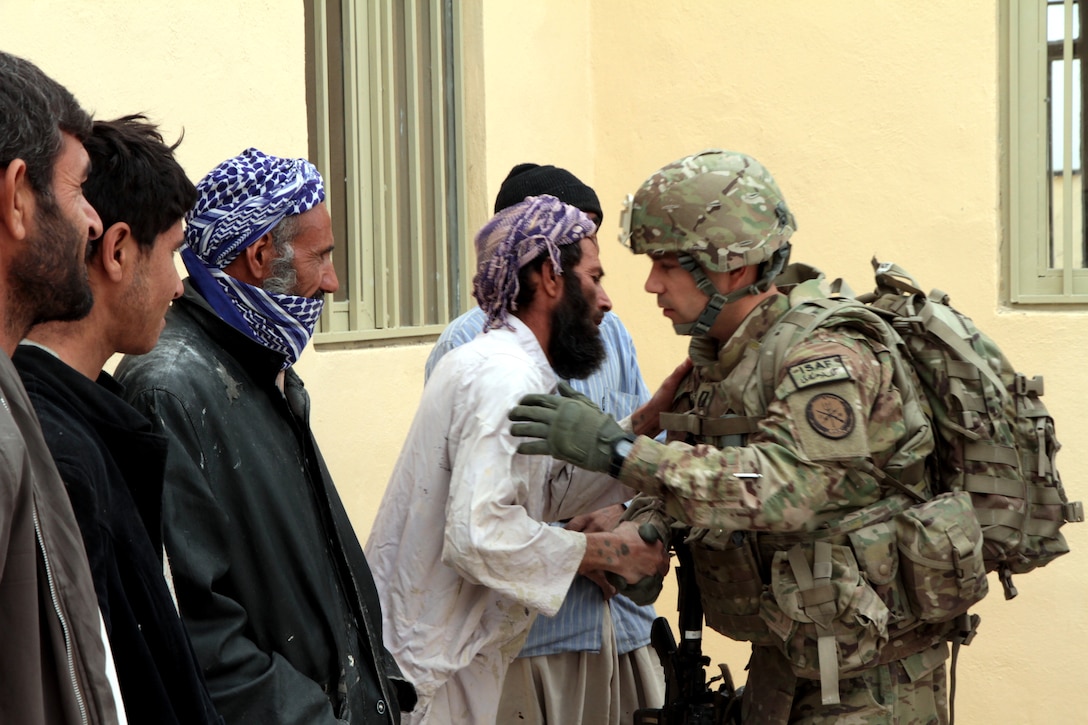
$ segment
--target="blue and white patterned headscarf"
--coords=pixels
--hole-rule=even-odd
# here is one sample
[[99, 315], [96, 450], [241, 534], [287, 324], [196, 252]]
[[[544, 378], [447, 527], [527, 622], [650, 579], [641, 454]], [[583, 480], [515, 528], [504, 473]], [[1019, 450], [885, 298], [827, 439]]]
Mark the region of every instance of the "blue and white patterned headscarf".
[[321, 176], [313, 165], [303, 159], [291, 159], [269, 156], [254, 148], [249, 148], [237, 156], [222, 162], [197, 184], [198, 202], [186, 217], [186, 246], [181, 255], [194, 287], [226, 322], [266, 347], [286, 355], [285, 368], [295, 363], [312, 335], [325, 300], [286, 294], [272, 293], [240, 281], [223, 271], [239, 255], [288, 216], [302, 214], [323, 202], [325, 197]]
[[518, 271], [545, 252], [549, 255], [557, 274], [562, 274], [559, 247], [580, 242], [585, 237], [594, 233], [596, 226], [586, 214], [550, 195], [532, 196], [499, 212], [476, 234], [477, 272], [473, 281], [473, 295], [487, 316], [485, 330], [511, 326], [507, 321], [508, 312], [515, 310], [519, 290]]

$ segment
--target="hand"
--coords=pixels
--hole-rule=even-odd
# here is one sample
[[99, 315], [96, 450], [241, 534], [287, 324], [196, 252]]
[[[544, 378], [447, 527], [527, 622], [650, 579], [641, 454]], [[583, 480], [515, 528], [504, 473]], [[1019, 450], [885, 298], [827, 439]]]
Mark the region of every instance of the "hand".
[[[662, 542], [658, 530], [650, 522], [645, 522], [637, 528], [640, 539], [650, 545], [661, 544], [664, 560], [664, 565], [659, 571], [644, 576], [635, 583], [631, 583], [611, 571], [606, 573], [607, 582], [614, 588], [613, 595], [620, 592], [636, 604], [641, 606], [653, 603], [659, 595], [663, 585], [663, 579], [668, 571], [669, 555]], [[636, 526], [635, 522], [627, 521], [622, 526]]]
[[588, 533], [612, 531], [620, 521], [625, 511], [623, 504], [616, 504], [573, 517], [566, 523], [565, 528], [572, 531]]
[[659, 419], [660, 412], [667, 412], [671, 407], [680, 384], [693, 368], [693, 364], [690, 358], [686, 359], [669, 374], [648, 402], [639, 407], [631, 416], [631, 422], [635, 434], [655, 438], [661, 431]]
[[[565, 529], [586, 533], [609, 532], [613, 530], [625, 512], [624, 504], [615, 504], [573, 517], [565, 525]], [[606, 577], [606, 572], [601, 570], [585, 571], [584, 576], [594, 582], [601, 590], [604, 601], [609, 601], [617, 592], [616, 588]]]
[[577, 398], [569, 386], [560, 386], [561, 396], [534, 394], [524, 396], [507, 417], [516, 423], [510, 427], [513, 435], [540, 439], [522, 443], [516, 448], [519, 453], [530, 455], [548, 455], [571, 463], [586, 470], [605, 472], [609, 470], [615, 443], [628, 436], [611, 416], [602, 412], [583, 396]]
[[663, 543], [656, 539], [647, 542], [641, 535], [639, 527], [632, 521], [624, 521], [613, 531], [585, 534], [585, 551], [577, 573], [586, 576], [598, 569], [608, 573], [608, 579], [617, 589], [629, 586], [645, 577], [664, 577], [669, 571], [669, 556]]

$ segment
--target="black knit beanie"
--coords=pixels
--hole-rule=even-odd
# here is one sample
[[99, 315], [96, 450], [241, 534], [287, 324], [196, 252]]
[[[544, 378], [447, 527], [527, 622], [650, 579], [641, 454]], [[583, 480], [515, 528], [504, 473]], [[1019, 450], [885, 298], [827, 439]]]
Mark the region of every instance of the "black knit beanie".
[[512, 168], [499, 190], [495, 200], [494, 214], [522, 201], [527, 197], [549, 194], [563, 202], [579, 209], [583, 212], [597, 214], [598, 227], [603, 219], [603, 214], [599, 200], [595, 192], [567, 170], [549, 165], [542, 166], [534, 163], [522, 163]]

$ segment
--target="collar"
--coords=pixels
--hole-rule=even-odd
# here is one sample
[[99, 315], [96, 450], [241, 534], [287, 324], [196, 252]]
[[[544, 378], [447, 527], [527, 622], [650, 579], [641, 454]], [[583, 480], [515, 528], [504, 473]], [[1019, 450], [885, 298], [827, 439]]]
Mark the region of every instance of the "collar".
[[723, 373], [733, 368], [753, 345], [758, 346], [763, 338], [775, 324], [790, 308], [789, 299], [784, 295], [778, 294], [768, 298], [751, 310], [731, 337], [724, 343], [720, 343], [714, 338], [707, 336], [694, 337], [689, 347], [689, 355], [696, 366], [701, 367], [719, 366]]
[[152, 425], [148, 419], [124, 401], [125, 388], [106, 371], [102, 371], [94, 382], [67, 364], [50, 348], [24, 339], [17, 347], [13, 360], [28, 389], [34, 386], [36, 382], [42, 384], [41, 395], [70, 398], [64, 391], [69, 391], [78, 399], [68, 403], [79, 408], [84, 416], [96, 420], [99, 426], [106, 425], [134, 433], [152, 434]]
[[[269, 349], [223, 320], [196, 289], [186, 277], [183, 296], [175, 301], [167, 315], [186, 315], [207, 334], [210, 340], [232, 357], [256, 380], [274, 386], [277, 374], [283, 369], [286, 356], [282, 353]], [[287, 379], [295, 377], [292, 368], [287, 368]]]
[[513, 315], [509, 315], [507, 319], [510, 328], [495, 328], [486, 330], [484, 337], [499, 334], [513, 335], [518, 346], [528, 354], [533, 364], [542, 371], [546, 378], [550, 390], [556, 389], [558, 382], [545, 353], [532, 329], [520, 319]]

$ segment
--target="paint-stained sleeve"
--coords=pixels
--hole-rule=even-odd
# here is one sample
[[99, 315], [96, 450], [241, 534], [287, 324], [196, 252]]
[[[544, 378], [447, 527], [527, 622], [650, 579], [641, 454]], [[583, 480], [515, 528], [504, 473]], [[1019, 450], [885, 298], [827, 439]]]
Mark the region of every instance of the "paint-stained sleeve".
[[880, 488], [869, 475], [857, 475], [857, 469], [869, 460], [879, 465], [905, 433], [899, 394], [892, 384], [893, 370], [888, 354], [858, 335], [832, 330], [821, 330], [789, 351], [778, 372], [775, 391], [764, 418], [746, 446], [722, 448], [676, 442], [664, 445], [640, 436], [622, 468], [621, 481], [646, 493], [663, 498], [667, 513], [689, 525], [736, 530], [792, 531], [811, 526], [816, 514], [862, 506], [880, 499]]
[[337, 724], [328, 698], [318, 683], [298, 671], [281, 654], [264, 652], [247, 634], [250, 628], [246, 611], [225, 584], [232, 564], [229, 545], [232, 522], [216, 495], [207, 457], [213, 446], [191, 419], [186, 404], [171, 393], [161, 390], [149, 390], [138, 393], [131, 401], [170, 439], [163, 506], [166, 525], [164, 538], [184, 620], [216, 705], [225, 716], [249, 711], [274, 712], [276, 725]]
[[614, 492], [612, 502], [624, 499], [625, 488], [604, 478], [574, 479], [583, 485], [572, 489], [571, 469], [546, 457], [521, 455], [515, 451], [520, 440], [511, 435], [506, 414], [524, 394], [554, 385], [518, 371], [513, 363], [490, 359], [485, 365], [495, 365], [495, 374], [477, 370], [477, 384], [470, 386], [458, 402], [450, 442], [453, 462], [441, 560], [468, 580], [483, 585], [547, 615], [556, 613], [583, 558], [586, 542], [584, 535], [541, 523], [556, 518], [559, 511], [573, 515], [595, 506], [608, 491]]

